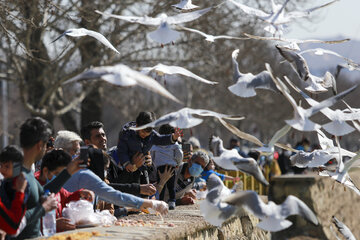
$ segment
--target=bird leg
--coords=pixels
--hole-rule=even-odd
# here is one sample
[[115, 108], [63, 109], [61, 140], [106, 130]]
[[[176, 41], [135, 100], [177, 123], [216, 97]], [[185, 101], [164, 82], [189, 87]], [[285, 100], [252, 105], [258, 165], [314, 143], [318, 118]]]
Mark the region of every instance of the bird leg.
[[173, 44], [171, 45], [175, 45], [174, 41], [170, 42]]
[[161, 44], [161, 48], [164, 48], [164, 46], [165, 45]]
[[334, 183], [333, 181], [332, 190], [334, 190], [335, 185], [335, 181]]

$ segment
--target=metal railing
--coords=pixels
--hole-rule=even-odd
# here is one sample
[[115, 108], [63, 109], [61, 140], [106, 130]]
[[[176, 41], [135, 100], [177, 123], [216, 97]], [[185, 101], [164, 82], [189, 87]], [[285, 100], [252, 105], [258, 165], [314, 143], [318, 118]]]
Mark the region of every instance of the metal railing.
[[[240, 171], [229, 171], [215, 170], [219, 173], [234, 177], [238, 177], [243, 184], [243, 190], [251, 190], [255, 191], [260, 195], [267, 195], [268, 193], [268, 187], [265, 186], [259, 182], [252, 176], [244, 173]], [[266, 165], [265, 164], [264, 171], [264, 175], [267, 181], [269, 181], [270, 166]], [[224, 185], [229, 188], [232, 188], [234, 185], [233, 181], [229, 180], [224, 180]]]

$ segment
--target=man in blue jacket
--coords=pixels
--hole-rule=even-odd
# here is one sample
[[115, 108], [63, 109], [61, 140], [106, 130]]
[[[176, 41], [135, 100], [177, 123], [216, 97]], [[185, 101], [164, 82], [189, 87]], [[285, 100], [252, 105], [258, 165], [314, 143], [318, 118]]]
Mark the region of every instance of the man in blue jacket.
[[117, 151], [120, 162], [126, 170], [127, 173], [124, 174], [122, 179], [123, 183], [148, 183], [147, 165], [151, 165], [151, 156], [149, 151], [153, 145], [167, 145], [174, 144], [180, 136], [180, 133], [178, 129], [175, 130], [175, 133], [166, 135], [161, 135], [152, 128], [148, 128], [140, 130], [133, 130], [129, 127], [141, 126], [154, 121], [155, 119], [154, 114], [149, 112], [140, 112], [136, 119], [136, 121], [125, 124], [119, 135], [119, 139], [117, 149]]

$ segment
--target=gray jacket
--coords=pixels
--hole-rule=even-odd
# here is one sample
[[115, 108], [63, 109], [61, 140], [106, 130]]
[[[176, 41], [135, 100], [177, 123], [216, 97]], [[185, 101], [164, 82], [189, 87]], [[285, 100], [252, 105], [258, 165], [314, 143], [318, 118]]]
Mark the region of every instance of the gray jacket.
[[160, 145], [155, 145], [151, 148], [150, 152], [155, 166], [157, 167], [165, 165], [177, 166], [180, 165], [183, 159], [183, 152], [180, 145], [176, 142], [175, 144], [162, 146]]

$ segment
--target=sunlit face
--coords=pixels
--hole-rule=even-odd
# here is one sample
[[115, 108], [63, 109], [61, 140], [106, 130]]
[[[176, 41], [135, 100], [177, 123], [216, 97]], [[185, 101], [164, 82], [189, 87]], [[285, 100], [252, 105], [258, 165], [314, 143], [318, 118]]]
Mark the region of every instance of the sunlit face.
[[94, 145], [98, 148], [106, 151], [107, 147], [107, 138], [105, 133], [102, 127], [98, 129], [92, 129], [90, 133], [91, 133], [90, 142], [90, 143]]
[[13, 174], [13, 164], [10, 160], [9, 162], [1, 163], [0, 164], [0, 172], [4, 177], [5, 178], [11, 178]]

